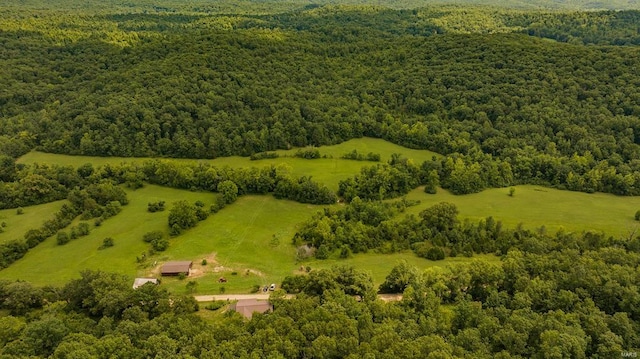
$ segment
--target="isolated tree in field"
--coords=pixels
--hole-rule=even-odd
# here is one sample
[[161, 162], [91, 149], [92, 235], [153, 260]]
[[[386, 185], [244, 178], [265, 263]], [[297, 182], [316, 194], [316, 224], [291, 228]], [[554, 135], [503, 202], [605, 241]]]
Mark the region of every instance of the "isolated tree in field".
[[635, 219], [636, 221], [640, 221], [640, 210], [638, 210], [635, 214]]
[[237, 199], [238, 193], [238, 187], [233, 181], [227, 180], [220, 183], [217, 188], [218, 192], [221, 193], [225, 203], [228, 204], [233, 203]]
[[174, 202], [172, 209], [170, 211], [168, 219], [168, 223], [171, 229], [171, 233], [174, 235], [179, 234], [181, 231], [195, 226], [200, 219], [199, 214], [199, 208], [194, 205], [190, 204], [185, 200]]

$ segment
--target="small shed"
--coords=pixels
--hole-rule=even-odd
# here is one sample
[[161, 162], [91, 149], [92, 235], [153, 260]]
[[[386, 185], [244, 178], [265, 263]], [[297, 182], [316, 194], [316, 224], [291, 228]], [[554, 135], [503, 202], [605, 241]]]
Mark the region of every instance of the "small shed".
[[147, 283], [152, 283], [156, 285], [160, 284], [159, 283], [159, 280], [155, 278], [135, 278], [133, 285], [133, 289], [136, 289], [142, 286]]
[[273, 311], [273, 305], [267, 301], [262, 301], [254, 299], [243, 299], [232, 305], [231, 309], [239, 313], [248, 319], [251, 319], [254, 313], [264, 313], [268, 311]]
[[188, 276], [192, 267], [193, 261], [172, 261], [164, 264], [161, 269], [161, 274], [164, 276], [176, 276], [182, 274]]

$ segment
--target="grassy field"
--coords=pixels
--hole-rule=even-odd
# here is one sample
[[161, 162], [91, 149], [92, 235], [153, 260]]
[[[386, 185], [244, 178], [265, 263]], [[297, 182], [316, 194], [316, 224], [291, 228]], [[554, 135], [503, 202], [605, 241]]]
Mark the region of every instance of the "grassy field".
[[[93, 228], [88, 236], [79, 238], [61, 246], [57, 245], [55, 238], [50, 238], [28, 252], [26, 256], [0, 272], [0, 279], [22, 279], [39, 284], [62, 284], [77, 276], [82, 269], [98, 269], [135, 276], [138, 271], [138, 264], [135, 259], [148, 249], [149, 245], [141, 240], [144, 233], [154, 230], [168, 231], [167, 219], [168, 211], [152, 213], [147, 212], [147, 202], [163, 200], [169, 204], [182, 198], [192, 202], [200, 200], [208, 204], [213, 200], [213, 194], [177, 190], [155, 186], [146, 187], [129, 193], [130, 203], [124, 207], [121, 213], [104, 221], [100, 227], [93, 227], [93, 221], [88, 221]], [[105, 237], [113, 237], [115, 246], [102, 250], [98, 249]], [[31, 211], [30, 207], [25, 209], [25, 214]]]
[[[144, 233], [154, 230], [167, 231], [168, 210], [164, 212], [150, 213], [146, 210], [147, 202], [163, 200], [169, 204], [180, 199], [191, 201], [201, 200], [208, 204], [213, 200], [213, 194], [184, 191], [149, 185], [141, 189], [129, 192], [130, 203], [117, 216], [104, 221], [100, 227], [92, 227], [90, 235], [72, 241], [63, 246], [57, 245], [55, 238], [50, 238], [32, 250], [22, 259], [0, 272], [0, 279], [23, 279], [39, 285], [50, 284], [62, 284], [75, 277], [84, 269], [97, 269], [125, 274], [129, 276], [158, 276], [158, 268], [167, 260], [194, 260], [194, 276], [185, 280], [174, 278], [165, 278], [162, 283], [174, 292], [186, 292], [186, 283], [192, 279], [198, 282], [197, 293], [216, 294], [224, 287], [227, 292], [249, 292], [256, 285], [262, 286], [280, 282], [286, 276], [296, 273], [301, 265], [316, 268], [327, 268], [335, 264], [350, 264], [370, 272], [377, 284], [381, 283], [394, 265], [403, 259], [421, 268], [440, 267], [454, 263], [470, 261], [470, 258], [455, 258], [439, 262], [431, 262], [417, 257], [411, 252], [383, 255], [374, 253], [357, 255], [347, 260], [306, 261], [302, 263], [296, 262], [295, 249], [291, 244], [291, 239], [299, 223], [307, 219], [322, 207], [287, 201], [277, 200], [271, 196], [245, 196], [180, 236], [171, 239], [169, 250], [147, 258], [140, 264], [137, 260], [150, 246], [141, 240]], [[105, 237], [114, 237], [115, 246], [102, 250], [98, 249]], [[221, 284], [217, 281], [221, 276], [227, 278], [227, 283]], [[25, 215], [33, 210], [25, 208]], [[203, 258], [208, 262], [202, 266]]]
[[[226, 157], [209, 160], [170, 159], [170, 161], [187, 162], [200, 162], [209, 163], [217, 166], [244, 167], [259, 167], [272, 165], [285, 164], [291, 166], [292, 174], [297, 177], [304, 176], [311, 176], [314, 180], [324, 184], [333, 190], [337, 190], [339, 181], [357, 174], [363, 166], [373, 166], [374, 162], [346, 160], [340, 159], [341, 156], [356, 149], [359, 153], [365, 154], [371, 152], [381, 154], [381, 161], [387, 161], [393, 153], [400, 153], [405, 157], [413, 159], [417, 164], [430, 159], [437, 153], [424, 150], [414, 150], [405, 148], [380, 139], [366, 138], [359, 139], [353, 139], [337, 145], [319, 147], [320, 153], [327, 158], [310, 160], [293, 157], [297, 149], [276, 151], [281, 157], [274, 159], [268, 159], [252, 161], [247, 157]], [[21, 157], [17, 162], [26, 164], [35, 163], [45, 163], [63, 165], [79, 166], [86, 163], [91, 163], [95, 166], [135, 162], [150, 160], [150, 158], [96, 157], [62, 155], [33, 151]]]
[[[158, 276], [160, 265], [168, 260], [193, 260], [194, 276], [185, 280], [165, 278], [162, 284], [177, 293], [186, 292], [186, 284], [194, 279], [198, 284], [196, 294], [217, 294], [223, 290], [229, 293], [247, 293], [255, 286], [278, 283], [286, 276], [298, 272], [300, 267], [327, 268], [335, 264], [350, 264], [370, 273], [377, 284], [381, 283], [394, 265], [402, 259], [423, 269], [438, 268], [478, 259], [497, 261], [495, 256], [460, 257], [438, 262], [431, 262], [417, 257], [411, 252], [384, 255], [375, 253], [359, 254], [347, 260], [333, 260], [296, 262], [295, 249], [290, 243], [298, 225], [322, 207], [275, 199], [271, 196], [245, 196], [180, 236], [170, 240], [171, 244], [167, 251], [137, 261], [150, 247], [141, 240], [144, 233], [154, 230], [168, 231], [167, 220], [168, 212], [147, 213], [147, 202], [163, 200], [169, 205], [179, 199], [204, 201], [208, 207], [215, 195], [148, 185], [141, 189], [129, 192], [130, 204], [124, 207], [122, 213], [93, 229], [89, 236], [75, 240], [63, 246], [58, 246], [54, 238], [49, 238], [7, 269], [0, 271], [0, 279], [23, 279], [38, 284], [61, 284], [77, 276], [82, 269], [99, 269], [133, 276]], [[457, 205], [461, 217], [475, 221], [491, 216], [512, 228], [520, 223], [533, 230], [543, 225], [552, 233], [561, 228], [571, 231], [598, 230], [614, 236], [624, 236], [639, 225], [632, 217], [640, 206], [640, 198], [562, 191], [536, 186], [518, 186], [512, 198], [508, 189], [492, 189], [466, 196], [455, 196], [440, 189], [436, 195], [425, 194], [420, 187], [408, 194], [406, 198], [421, 200], [420, 205], [408, 209], [408, 214], [415, 214], [436, 203], [446, 201]], [[363, 138], [319, 149], [324, 159], [308, 160], [291, 157], [296, 150], [280, 151], [281, 158], [256, 161], [238, 157], [201, 160], [221, 166], [257, 166], [284, 163], [290, 165], [295, 175], [309, 175], [335, 189], [339, 181], [353, 175], [370, 162], [343, 160], [338, 157], [355, 149], [361, 153], [379, 153], [385, 161], [395, 152], [419, 162], [438, 155], [428, 151], [410, 150], [379, 139]], [[0, 211], [0, 221], [7, 221], [5, 233], [0, 234], [0, 241], [21, 237], [27, 229], [38, 227], [62, 202], [25, 208], [25, 214], [18, 216], [14, 210]], [[129, 158], [103, 158], [59, 155], [31, 152], [20, 159], [21, 163], [43, 162], [77, 166], [89, 162], [95, 165], [142, 160]], [[106, 237], [114, 238], [115, 246], [102, 250], [97, 249]], [[226, 277], [227, 283], [217, 283], [220, 277]]]
[[425, 194], [421, 187], [408, 194], [407, 198], [421, 201], [420, 205], [408, 209], [407, 213], [417, 214], [424, 209], [440, 202], [450, 202], [456, 205], [460, 213], [460, 217], [476, 221], [491, 216], [500, 221], [508, 227], [514, 227], [521, 223], [527, 228], [534, 229], [544, 225], [551, 234], [562, 228], [569, 231], [602, 230], [608, 235], [625, 236], [640, 225], [633, 217], [640, 206], [640, 197], [624, 197], [601, 193], [590, 194], [579, 192], [566, 191], [531, 185], [517, 186], [513, 197], [509, 196], [509, 188], [490, 189], [479, 193], [461, 196], [455, 196], [440, 188], [435, 195]]
[[0, 210], [0, 224], [5, 223], [0, 234], [0, 243], [16, 239], [22, 239], [25, 233], [30, 229], [38, 228], [48, 219], [53, 218], [53, 213], [59, 210], [64, 201], [58, 201], [50, 203], [27, 207], [23, 209], [25, 211], [19, 216], [16, 209], [10, 209]]

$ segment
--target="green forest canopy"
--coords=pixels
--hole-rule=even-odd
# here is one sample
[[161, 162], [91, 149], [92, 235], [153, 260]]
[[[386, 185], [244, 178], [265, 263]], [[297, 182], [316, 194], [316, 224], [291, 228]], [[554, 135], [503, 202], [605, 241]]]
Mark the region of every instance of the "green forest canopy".
[[[114, 8], [112, 13], [82, 14], [76, 11], [31, 10], [19, 12], [6, 7], [0, 25], [0, 82], [1, 150], [12, 159], [34, 148], [49, 152], [101, 156], [214, 157], [251, 154], [285, 148], [332, 144], [363, 136], [383, 138], [408, 147], [426, 149], [459, 159], [464, 173], [490, 164], [512, 171], [514, 179], [498, 185], [537, 183], [590, 192], [605, 191], [620, 194], [640, 194], [640, 105], [638, 11], [570, 12], [528, 11], [485, 8], [437, 7], [403, 10], [366, 6], [329, 5], [267, 15], [210, 15], [199, 13], [126, 13]], [[473, 187], [472, 192], [497, 184], [490, 181]]]
[[[0, 354], [9, 357], [168, 357], [178, 355], [201, 357], [425, 357], [619, 357], [637, 352], [640, 346], [639, 237], [615, 238], [592, 232], [579, 234], [507, 229], [489, 218], [478, 223], [458, 222], [454, 206], [440, 203], [394, 226], [380, 220], [395, 210], [373, 202], [363, 203], [358, 196], [375, 199], [397, 196], [422, 183], [435, 189], [437, 181], [460, 193], [519, 183], [538, 183], [587, 192], [602, 191], [630, 195], [640, 194], [640, 99], [638, 11], [571, 12], [422, 7], [415, 2], [396, 2], [396, 9], [371, 6], [373, 2], [340, 6], [304, 2], [128, 3], [8, 2], [0, 8], [0, 200], [8, 208], [68, 197], [73, 200], [22, 240], [2, 244], [2, 266], [7, 266], [80, 215], [113, 216], [127, 200], [118, 184], [137, 186], [146, 181], [179, 188], [218, 190], [218, 181], [234, 181], [242, 193], [313, 194], [335, 203], [333, 196], [309, 178], [281, 177], [277, 170], [233, 170], [149, 162], [139, 166], [69, 167], [16, 165], [15, 158], [35, 148], [56, 153], [110, 156], [218, 157], [340, 142], [362, 136], [382, 138], [413, 148], [428, 149], [445, 155], [418, 165], [396, 156], [389, 162], [364, 168], [359, 175], [340, 183], [340, 193], [354, 201], [342, 210], [322, 213], [312, 220], [325, 223], [327, 231], [300, 231], [299, 240], [346, 254], [373, 248], [411, 248], [419, 255], [430, 257], [477, 252], [500, 252], [501, 264], [478, 262], [443, 273], [423, 273], [402, 263], [390, 273], [380, 290], [404, 293], [403, 301], [389, 305], [376, 300], [371, 278], [352, 268], [317, 270], [284, 280], [289, 291], [301, 293], [299, 300], [274, 299], [275, 311], [246, 322], [231, 313], [210, 324], [191, 314], [198, 308], [193, 298], [172, 296], [158, 286], [132, 291], [129, 277], [88, 271], [62, 288], [38, 288], [24, 282], [0, 282]], [[622, 2], [593, 3], [537, 1], [530, 4], [566, 8], [623, 7]], [[352, 237], [340, 232], [337, 227], [351, 228]], [[360, 220], [359, 225], [329, 225]], [[524, 2], [500, 2], [516, 7]]]

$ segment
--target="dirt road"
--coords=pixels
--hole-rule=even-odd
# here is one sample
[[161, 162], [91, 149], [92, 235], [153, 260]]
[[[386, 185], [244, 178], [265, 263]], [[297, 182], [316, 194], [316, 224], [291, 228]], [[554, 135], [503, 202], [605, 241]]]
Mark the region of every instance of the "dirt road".
[[[207, 302], [219, 300], [231, 300], [229, 301], [248, 299], [265, 300], [269, 299], [270, 294], [257, 293], [255, 294], [231, 294], [209, 295], [203, 295], [195, 296], [195, 299], [199, 302]], [[402, 299], [402, 295], [398, 294], [379, 294], [378, 298], [384, 301], [399, 301]], [[294, 297], [294, 295], [286, 295], [286, 298], [289, 299]]]

